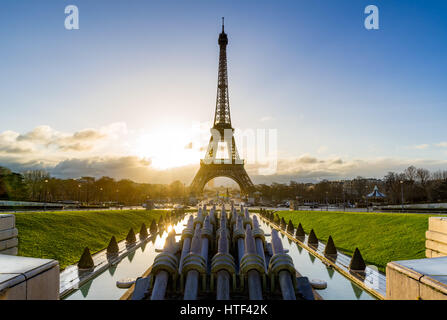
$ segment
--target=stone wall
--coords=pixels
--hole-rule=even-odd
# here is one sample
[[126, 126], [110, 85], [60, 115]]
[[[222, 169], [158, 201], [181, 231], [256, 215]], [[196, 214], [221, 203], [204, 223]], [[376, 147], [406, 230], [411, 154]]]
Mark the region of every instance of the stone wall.
[[391, 300], [447, 300], [447, 257], [440, 257], [438, 258], [421, 259], [391, 262], [387, 264], [386, 273], [386, 299]]
[[0, 254], [0, 300], [55, 300], [59, 299], [59, 266], [58, 262], [54, 260], [33, 258]]
[[15, 216], [12, 214], [0, 214], [0, 254], [17, 255], [18, 251], [18, 231], [15, 227]]
[[15, 215], [11, 214], [0, 214], [0, 300], [32, 300], [41, 299], [48, 300], [59, 299], [59, 265], [57, 261], [48, 259], [41, 259], [17, 256], [18, 248], [18, 231], [15, 227]]
[[447, 217], [429, 217], [429, 229], [426, 233], [426, 257], [431, 258], [447, 256]]

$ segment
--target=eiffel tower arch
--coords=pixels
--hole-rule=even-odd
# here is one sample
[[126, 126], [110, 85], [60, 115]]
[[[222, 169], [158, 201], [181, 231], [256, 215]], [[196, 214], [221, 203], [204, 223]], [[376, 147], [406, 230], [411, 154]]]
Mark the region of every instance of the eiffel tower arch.
[[235, 181], [241, 189], [241, 193], [246, 194], [250, 194], [255, 191], [253, 184], [247, 173], [244, 168], [244, 164], [205, 164], [201, 162], [201, 166], [194, 179], [190, 187], [193, 192], [197, 193], [201, 193], [206, 183], [215, 178], [220, 177], [226, 177], [231, 179]]
[[[226, 177], [235, 181], [239, 186], [242, 193], [247, 195], [253, 193], [255, 189], [253, 184], [244, 167], [244, 160], [239, 157], [236, 146], [234, 136], [234, 130], [231, 123], [228, 88], [227, 60], [226, 49], [229, 40], [224, 30], [223, 17], [222, 19], [222, 31], [219, 36], [218, 43], [220, 48], [217, 92], [216, 105], [214, 120], [214, 124], [211, 130], [211, 136], [205, 156], [200, 162], [200, 169], [196, 174], [190, 186], [190, 192], [197, 194], [201, 194], [207, 182], [217, 177]], [[222, 158], [222, 154], [226, 156]]]

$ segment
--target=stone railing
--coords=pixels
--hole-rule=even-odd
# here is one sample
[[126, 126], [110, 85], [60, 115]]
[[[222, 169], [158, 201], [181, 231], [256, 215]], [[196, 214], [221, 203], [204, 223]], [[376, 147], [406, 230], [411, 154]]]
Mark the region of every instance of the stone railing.
[[59, 264], [55, 260], [16, 256], [18, 252], [18, 231], [15, 227], [15, 215], [11, 214], [0, 214], [0, 300], [31, 300], [42, 299], [46, 300], [59, 298]]
[[387, 264], [386, 273], [387, 278], [386, 285], [386, 295], [388, 300], [447, 300], [447, 257], [432, 258], [390, 262]]
[[429, 229], [426, 233], [426, 257], [431, 258], [447, 256], [447, 217], [429, 217]]
[[387, 279], [387, 299], [394, 300], [447, 300], [447, 217], [429, 217], [429, 229], [426, 233], [426, 259], [420, 259], [389, 262], [386, 269]]
[[15, 227], [15, 216], [12, 214], [0, 214], [0, 254], [17, 255], [18, 251], [18, 240], [17, 235], [18, 237], [18, 231]]

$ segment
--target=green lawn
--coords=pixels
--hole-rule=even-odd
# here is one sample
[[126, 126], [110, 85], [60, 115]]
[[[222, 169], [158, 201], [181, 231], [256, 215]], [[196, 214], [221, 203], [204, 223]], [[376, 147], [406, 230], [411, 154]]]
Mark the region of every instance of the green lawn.
[[89, 247], [92, 254], [106, 248], [113, 234], [119, 242], [124, 239], [132, 226], [137, 234], [143, 221], [149, 229], [152, 219], [158, 220], [161, 214], [168, 212], [161, 210], [108, 210], [106, 211], [71, 211], [49, 212], [32, 212], [16, 213], [16, 224], [19, 234], [19, 255], [32, 257], [49, 258], [58, 260], [61, 269], [78, 261], [85, 247]]
[[356, 212], [293, 211], [282, 211], [277, 213], [288, 222], [290, 218], [296, 228], [300, 222], [307, 234], [313, 228], [319, 240], [326, 242], [330, 234], [337, 248], [351, 256], [357, 246], [360, 250], [366, 263], [376, 265], [380, 271], [385, 272], [386, 264], [391, 261], [411, 259], [425, 258], [425, 233], [428, 228], [428, 218], [434, 215], [424, 214], [377, 213]]

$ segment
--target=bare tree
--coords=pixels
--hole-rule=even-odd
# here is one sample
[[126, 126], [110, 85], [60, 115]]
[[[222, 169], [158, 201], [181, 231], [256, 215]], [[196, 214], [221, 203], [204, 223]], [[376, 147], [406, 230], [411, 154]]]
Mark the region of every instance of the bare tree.
[[430, 173], [427, 169], [419, 168], [417, 170], [417, 179], [421, 186], [425, 192], [426, 196], [428, 200], [431, 200], [431, 193], [428, 187], [428, 182], [430, 178]]
[[432, 179], [438, 181], [440, 181], [447, 180], [447, 170], [438, 170], [432, 174]]
[[414, 182], [416, 180], [417, 176], [417, 171], [416, 167], [412, 166], [411, 166], [406, 169], [405, 169], [404, 173], [407, 181], [408, 180]]

